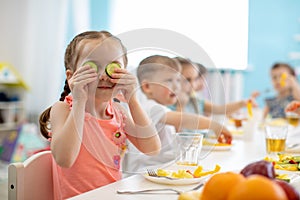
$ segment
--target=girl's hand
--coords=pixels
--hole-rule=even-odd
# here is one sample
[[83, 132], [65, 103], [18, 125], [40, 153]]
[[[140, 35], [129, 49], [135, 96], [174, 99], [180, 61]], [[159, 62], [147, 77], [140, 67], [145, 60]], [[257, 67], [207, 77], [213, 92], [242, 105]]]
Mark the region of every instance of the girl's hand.
[[258, 91], [253, 91], [251, 94], [250, 98], [254, 98], [255, 99], [261, 95], [262, 94]]
[[74, 100], [76, 99], [78, 100], [87, 101], [88, 95], [88, 85], [96, 80], [97, 80], [97, 73], [95, 69], [88, 65], [86, 65], [77, 69], [72, 76], [68, 81], [69, 86]]
[[251, 103], [251, 106], [255, 108], [259, 106], [258, 105], [256, 101], [256, 98], [260, 95], [259, 92], [253, 92], [249, 98], [244, 101], [246, 107], [248, 104], [249, 103]]
[[218, 138], [218, 142], [223, 143], [231, 144], [232, 140], [232, 135], [224, 126], [223, 129], [221, 132], [221, 133]]
[[295, 77], [289, 74], [287, 74], [285, 80], [284, 80], [286, 84], [284, 84], [288, 87], [292, 87], [293, 88], [297, 83], [297, 81]]
[[287, 105], [285, 109], [285, 112], [295, 112], [299, 114], [300, 114], [300, 108], [299, 110], [300, 106], [300, 101], [293, 101]]
[[130, 73], [125, 69], [116, 68], [114, 71], [114, 73], [112, 75], [112, 79], [110, 79], [111, 82], [116, 84], [115, 88], [121, 91], [124, 97], [127, 102], [128, 103], [132, 97], [136, 98], [136, 91], [138, 83], [137, 84], [137, 79], [134, 75]]

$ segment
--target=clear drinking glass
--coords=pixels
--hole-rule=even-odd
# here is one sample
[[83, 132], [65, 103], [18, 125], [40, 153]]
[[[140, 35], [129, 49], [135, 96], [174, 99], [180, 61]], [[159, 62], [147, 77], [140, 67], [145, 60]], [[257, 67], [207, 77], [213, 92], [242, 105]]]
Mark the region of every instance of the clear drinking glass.
[[266, 150], [269, 155], [276, 155], [277, 153], [281, 153], [285, 151], [287, 134], [288, 132], [288, 125], [266, 125], [265, 128], [265, 134], [266, 146]]
[[198, 158], [201, 151], [203, 139], [203, 135], [202, 133], [184, 132], [179, 132], [181, 133], [177, 133], [176, 137], [178, 145], [177, 164], [180, 165], [197, 166], [198, 164]]

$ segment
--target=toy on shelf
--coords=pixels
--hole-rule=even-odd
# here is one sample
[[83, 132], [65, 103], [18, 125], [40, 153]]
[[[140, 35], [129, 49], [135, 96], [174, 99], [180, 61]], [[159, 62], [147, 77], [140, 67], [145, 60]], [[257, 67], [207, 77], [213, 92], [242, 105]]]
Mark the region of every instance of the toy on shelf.
[[22, 88], [26, 90], [29, 90], [29, 88], [27, 84], [26, 84], [21, 76], [18, 72], [11, 64], [3, 62], [0, 62], [0, 84], [4, 84], [8, 86], [13, 86]]
[[23, 92], [29, 90], [28, 86], [23, 79], [16, 69], [10, 64], [5, 62], [0, 62], [0, 131], [4, 131], [15, 130], [20, 122], [22, 122], [25, 114], [22, 100]]

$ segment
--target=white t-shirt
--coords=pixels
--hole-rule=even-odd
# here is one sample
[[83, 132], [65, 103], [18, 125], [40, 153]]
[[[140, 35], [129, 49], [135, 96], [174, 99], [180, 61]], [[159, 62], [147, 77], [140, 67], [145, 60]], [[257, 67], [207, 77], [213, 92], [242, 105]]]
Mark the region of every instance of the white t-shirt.
[[128, 141], [128, 150], [124, 158], [122, 166], [123, 170], [123, 173], [131, 174], [136, 173], [145, 173], [146, 169], [163, 168], [174, 163], [175, 162], [175, 158], [177, 146], [175, 134], [177, 133], [174, 126], [164, 124], [159, 122], [164, 115], [171, 110], [165, 106], [158, 103], [156, 101], [144, 98], [141, 103], [141, 104], [148, 115], [151, 119], [154, 124], [158, 132], [161, 142], [161, 150], [159, 154], [154, 156], [149, 156], [142, 153], [138, 150]]

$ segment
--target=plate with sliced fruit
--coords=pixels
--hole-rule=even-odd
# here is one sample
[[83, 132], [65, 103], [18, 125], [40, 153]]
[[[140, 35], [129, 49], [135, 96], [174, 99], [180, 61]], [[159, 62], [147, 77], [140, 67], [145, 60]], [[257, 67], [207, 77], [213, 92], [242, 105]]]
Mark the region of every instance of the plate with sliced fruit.
[[222, 151], [226, 151], [231, 150], [233, 144], [221, 143], [220, 143], [215, 139], [211, 139], [205, 138], [204, 140], [203, 138], [203, 142], [202, 145], [203, 143], [202, 149], [205, 150]]
[[196, 170], [184, 169], [171, 170], [167, 169], [158, 169], [153, 172], [156, 174], [150, 173], [144, 174], [145, 179], [149, 180], [149, 181], [161, 184], [176, 185], [185, 185], [199, 183], [203, 181], [203, 182], [213, 174], [214, 174], [220, 171], [221, 167], [218, 165], [215, 166], [215, 169], [209, 170], [204, 170], [202, 166], [198, 165], [195, 169]]
[[276, 159], [268, 157], [267, 157], [264, 159], [271, 162], [274, 164], [274, 168], [277, 170], [285, 171], [289, 171], [295, 173], [300, 174], [300, 155], [295, 156], [297, 155], [285, 154], [278, 154], [278, 158]]

